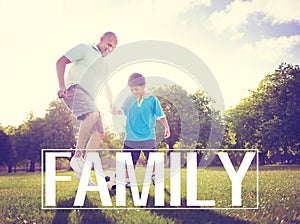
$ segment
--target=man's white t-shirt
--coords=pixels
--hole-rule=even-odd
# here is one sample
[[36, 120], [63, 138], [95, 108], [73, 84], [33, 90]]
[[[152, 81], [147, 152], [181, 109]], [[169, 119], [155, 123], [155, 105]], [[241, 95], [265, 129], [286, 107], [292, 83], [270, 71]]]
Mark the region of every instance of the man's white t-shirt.
[[102, 53], [101, 53], [96, 45], [79, 44], [73, 48], [68, 51], [64, 56], [68, 58], [72, 63], [70, 68], [69, 73], [66, 79], [66, 89], [73, 85], [79, 84], [83, 88], [95, 99], [104, 81], [103, 79], [107, 71], [107, 67], [105, 62], [102, 57]]

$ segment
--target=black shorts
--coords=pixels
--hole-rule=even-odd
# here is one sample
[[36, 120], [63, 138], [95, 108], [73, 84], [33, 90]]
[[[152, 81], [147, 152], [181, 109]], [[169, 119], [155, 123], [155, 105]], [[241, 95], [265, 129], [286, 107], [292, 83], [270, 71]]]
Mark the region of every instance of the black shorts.
[[[121, 151], [126, 152], [131, 152], [133, 163], [134, 167], [135, 167], [138, 160], [140, 156], [140, 153], [143, 151], [144, 154], [147, 160], [148, 160], [149, 156], [149, 153], [152, 152], [156, 152], [156, 151], [155, 147], [151, 149], [147, 150], [135, 149], [128, 146], [124, 144], [123, 147], [124, 150]], [[135, 150], [132, 150], [133, 149]]]

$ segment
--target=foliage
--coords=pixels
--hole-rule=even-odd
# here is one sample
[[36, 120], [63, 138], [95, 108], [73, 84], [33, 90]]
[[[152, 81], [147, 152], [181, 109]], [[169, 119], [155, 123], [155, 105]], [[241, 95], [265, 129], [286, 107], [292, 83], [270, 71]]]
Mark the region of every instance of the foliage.
[[29, 171], [34, 173], [35, 169], [35, 164], [40, 161], [41, 157], [41, 149], [53, 149], [60, 148], [64, 149], [73, 147], [75, 143], [75, 135], [73, 129], [74, 125], [72, 119], [71, 114], [62, 101], [57, 101], [57, 100], [50, 103], [49, 108], [44, 118], [35, 117], [34, 113], [30, 113], [28, 118], [20, 125], [17, 127], [7, 127], [6, 130], [11, 139], [14, 162], [15, 163], [22, 160], [30, 160], [30, 164]]
[[4, 131], [0, 129], [0, 165], [4, 163], [9, 167], [9, 172], [12, 172], [11, 168], [14, 163], [15, 158], [15, 154], [12, 148], [11, 141], [9, 135], [7, 135]]
[[235, 108], [228, 110], [226, 115], [227, 127], [230, 132], [235, 134], [236, 148], [258, 148], [261, 153], [261, 163], [273, 163], [277, 162], [286, 163], [299, 163], [300, 147], [300, 134], [299, 130], [300, 122], [300, 71], [299, 66], [294, 66], [285, 64], [281, 64], [274, 74], [267, 75], [261, 82], [257, 90], [253, 91], [251, 96], [241, 101]]
[[[170, 126], [171, 134], [170, 138], [166, 139], [165, 141], [168, 145], [170, 149], [173, 149], [174, 144], [180, 139], [182, 131], [182, 120], [185, 120], [182, 116], [186, 114], [185, 108], [186, 104], [190, 99], [188, 99], [187, 92], [177, 85], [171, 86], [165, 86], [157, 88], [152, 90], [154, 95], [158, 97], [164, 112], [168, 120], [169, 126]], [[163, 128], [156, 130], [158, 136], [163, 136]], [[187, 120], [189, 118], [186, 116]]]
[[[199, 90], [192, 94], [188, 93], [178, 85], [164, 86], [152, 90], [153, 94], [157, 96], [168, 119], [171, 131], [171, 137], [167, 139], [163, 138], [164, 127], [159, 124], [156, 128], [158, 144], [158, 148], [168, 148], [172, 150], [179, 147], [186, 148], [242, 148], [251, 149], [256, 148], [260, 150], [260, 164], [277, 163], [300, 163], [300, 71], [299, 66], [294, 66], [287, 64], [281, 64], [275, 72], [266, 76], [260, 83], [257, 89], [248, 97], [244, 99], [234, 108], [227, 110], [224, 119], [213, 107], [214, 101], [203, 92]], [[16, 127], [9, 126], [5, 127], [0, 126], [0, 130], [5, 130], [0, 139], [6, 143], [0, 143], [0, 163], [5, 162], [11, 173], [13, 164], [14, 167], [19, 161], [30, 160], [30, 171], [34, 171], [36, 162], [40, 161], [40, 152], [41, 148], [52, 149], [67, 149], [74, 148], [75, 142], [75, 136], [78, 130], [78, 122], [74, 118], [61, 100], [55, 100], [50, 103], [44, 118], [38, 118], [32, 112], [23, 123]], [[107, 131], [103, 144], [103, 148], [122, 148], [122, 142], [113, 132]], [[236, 154], [235, 160], [237, 165], [241, 157]]]
[[78, 128], [78, 124], [72, 115], [70, 111], [63, 102], [64, 101], [56, 100], [50, 103], [46, 114], [44, 120], [45, 124], [43, 128], [44, 140], [41, 146], [42, 148], [55, 149], [63, 149], [74, 148], [75, 142], [75, 134]]
[[[173, 85], [171, 86], [165, 86], [153, 89], [153, 93], [159, 98], [162, 107], [167, 117], [171, 131], [171, 137], [165, 140], [169, 147], [169, 149], [173, 149], [177, 142], [182, 141], [181, 145], [194, 148], [201, 148], [212, 147], [212, 145], [221, 144], [218, 139], [222, 133], [222, 127], [219, 114], [214, 109], [212, 106], [213, 100], [208, 97], [205, 93], [199, 90], [193, 94], [189, 94], [181, 87], [177, 85]], [[163, 130], [157, 130], [158, 134]]]
[[200, 126], [196, 148], [220, 148], [224, 134], [224, 130], [223, 123], [221, 118], [220, 111], [217, 111], [214, 107], [214, 100], [209, 97], [205, 92], [199, 90], [192, 94], [190, 96], [198, 112], [198, 118]]

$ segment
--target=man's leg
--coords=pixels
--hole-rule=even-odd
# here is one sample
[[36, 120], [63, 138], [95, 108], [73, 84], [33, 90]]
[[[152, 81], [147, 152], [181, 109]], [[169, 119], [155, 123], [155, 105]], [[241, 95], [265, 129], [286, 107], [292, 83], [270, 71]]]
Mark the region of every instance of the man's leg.
[[86, 149], [98, 149], [101, 143], [104, 138], [105, 134], [104, 132], [93, 131], [89, 140], [87, 144]]
[[[93, 130], [93, 127], [94, 129], [96, 123], [98, 122], [99, 123], [100, 116], [99, 112], [91, 112], [93, 113], [86, 114], [86, 118], [84, 120], [81, 124], [77, 141], [77, 149], [79, 149], [75, 151], [75, 157], [79, 158], [83, 154], [81, 150], [81, 149], [85, 148], [88, 150], [94, 149], [96, 150], [99, 146], [104, 137], [104, 133], [102, 129], [101, 128], [101, 132], [96, 131], [98, 130]], [[76, 179], [80, 180], [81, 176], [82, 169], [84, 164], [84, 160], [82, 158], [82, 165], [81, 170], [77, 171], [74, 175]], [[89, 186], [94, 186], [96, 185], [92, 180], [90, 177], [89, 182]], [[86, 143], [88, 139], [89, 137], [89, 140], [87, 144]], [[92, 129], [93, 131], [92, 130], [92, 134], [91, 131]]]
[[[75, 156], [81, 156], [82, 154], [81, 148], [82, 149], [84, 149], [90, 134], [93, 127], [97, 121], [100, 117], [100, 116], [99, 112], [92, 112], [87, 114], [86, 113], [86, 118], [82, 121], [80, 126], [79, 131], [76, 147], [77, 150], [75, 152]], [[93, 144], [95, 144], [94, 141], [97, 141], [93, 139]]]

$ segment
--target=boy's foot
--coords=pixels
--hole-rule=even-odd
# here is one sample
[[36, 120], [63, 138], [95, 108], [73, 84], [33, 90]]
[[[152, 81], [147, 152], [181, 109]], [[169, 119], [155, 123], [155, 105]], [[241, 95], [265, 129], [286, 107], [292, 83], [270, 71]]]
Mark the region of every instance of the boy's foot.
[[[126, 188], [130, 188], [131, 187], [130, 183], [129, 178], [126, 178], [125, 182], [125, 186]], [[114, 175], [116, 179], [117, 177], [116, 173], [115, 175]]]
[[[155, 185], [155, 175], [154, 173], [151, 177], [152, 184]], [[125, 183], [126, 188], [130, 188], [131, 186], [130, 182], [128, 181], [126, 181], [126, 185]]]
[[108, 181], [107, 184], [108, 189], [111, 191], [115, 191], [116, 189], [116, 183], [112, 181]]
[[107, 182], [109, 182], [111, 178], [109, 177], [111, 176], [105, 176], [106, 183]]
[[152, 174], [151, 179], [153, 185], [155, 185], [155, 174]]

